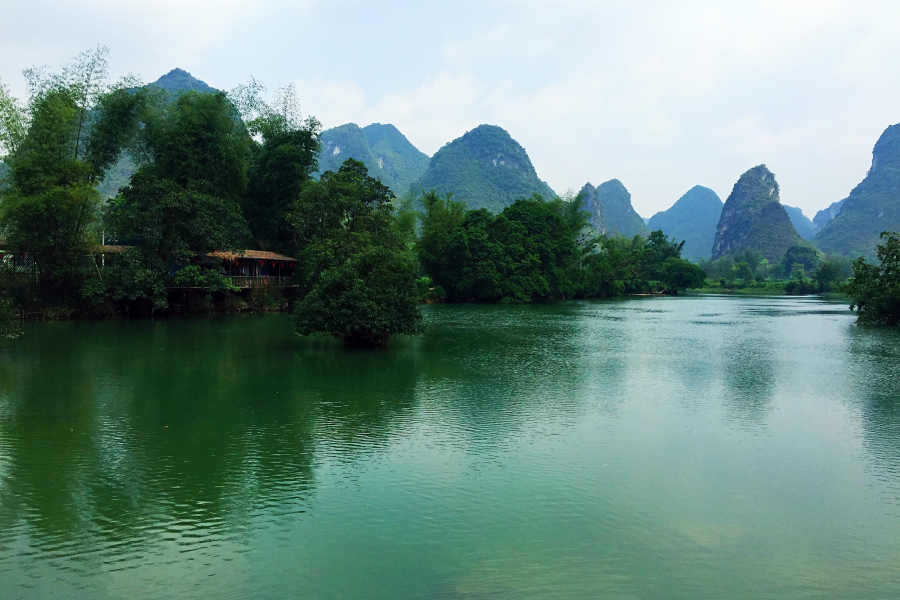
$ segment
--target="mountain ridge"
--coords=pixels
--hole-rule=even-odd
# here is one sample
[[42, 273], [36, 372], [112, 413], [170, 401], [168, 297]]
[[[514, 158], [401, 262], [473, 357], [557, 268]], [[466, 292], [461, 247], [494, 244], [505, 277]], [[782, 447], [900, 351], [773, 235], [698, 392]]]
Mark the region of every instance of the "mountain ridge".
[[638, 234], [645, 235], [649, 233], [648, 229], [640, 215], [635, 211], [631, 202], [631, 194], [620, 180], [612, 179], [600, 184], [595, 188], [598, 201], [602, 205], [604, 221], [604, 229], [601, 233], [631, 237]]
[[319, 169], [315, 175], [318, 179], [325, 171], [337, 171], [347, 158], [353, 158], [364, 163], [369, 171], [370, 176], [379, 179], [399, 197], [408, 191], [411, 184], [423, 174], [430, 160], [427, 155], [418, 150], [394, 125], [374, 123], [362, 128], [354, 123], [347, 123], [322, 132], [319, 139], [322, 145], [319, 161]]
[[710, 258], [718, 224], [724, 204], [717, 194], [711, 189], [696, 185], [679, 198], [668, 210], [655, 213], [646, 224], [651, 231], [661, 230], [667, 235], [685, 243], [682, 252], [682, 257], [693, 261]]
[[794, 245], [803, 245], [804, 241], [797, 232], [780, 200], [779, 187], [774, 175], [765, 165], [758, 165], [745, 172], [735, 184], [724, 205], [718, 226], [712, 252], [712, 260], [747, 250], [759, 251], [772, 263], [780, 261], [788, 249]]
[[842, 202], [839, 213], [824, 225], [812, 241], [824, 252], [848, 255], [861, 255], [874, 258], [881, 231], [900, 231], [900, 124], [894, 124], [885, 129], [873, 148], [872, 164], [865, 177]]
[[536, 193], [548, 199], [557, 196], [547, 183], [539, 178], [526, 151], [506, 130], [494, 125], [480, 125], [438, 149], [432, 157], [423, 176], [410, 187], [412, 191], [418, 193], [433, 189], [442, 194], [452, 193], [456, 200], [464, 201], [469, 209], [486, 208], [496, 214], [519, 198], [529, 197]]
[[806, 240], [811, 240], [815, 233], [815, 227], [812, 221], [804, 214], [800, 208], [786, 205], [783, 205], [792, 223], [800, 236]]

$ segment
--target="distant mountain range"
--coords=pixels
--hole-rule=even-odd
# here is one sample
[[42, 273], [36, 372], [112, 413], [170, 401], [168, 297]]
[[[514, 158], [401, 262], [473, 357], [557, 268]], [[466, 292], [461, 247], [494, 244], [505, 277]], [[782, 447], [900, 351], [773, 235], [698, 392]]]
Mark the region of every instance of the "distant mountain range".
[[712, 259], [749, 250], [759, 251], [771, 262], [779, 262], [791, 246], [803, 243], [784, 206], [780, 203], [779, 188], [774, 176], [765, 165], [760, 165], [745, 172], [735, 185], [722, 210], [712, 251]]
[[865, 179], [853, 189], [840, 206], [839, 213], [824, 225], [814, 238], [814, 243], [824, 252], [874, 257], [875, 246], [880, 242], [880, 232], [885, 231], [900, 231], [900, 123], [887, 128], [874, 146], [872, 164]]
[[[581, 190], [585, 210], [589, 212], [591, 224], [598, 232], [631, 236], [659, 229], [668, 235], [685, 242], [683, 257], [693, 260], [727, 255], [747, 249], [757, 249], [771, 259], [777, 259], [799, 240], [810, 240], [826, 253], [872, 256], [882, 230], [900, 231], [900, 124], [887, 128], [874, 147], [872, 165], [865, 179], [844, 199], [820, 210], [811, 222], [799, 208], [781, 205], [775, 176], [762, 164], [741, 176], [724, 206], [714, 191], [697, 185], [686, 193], [670, 208], [643, 220], [632, 207], [630, 193], [617, 178], [595, 187], [588, 182]], [[320, 137], [322, 146], [317, 177], [329, 170], [336, 170], [349, 157], [363, 161], [372, 176], [380, 179], [398, 195], [434, 190], [466, 202], [468, 209], [486, 208], [497, 213], [518, 198], [539, 194], [549, 199], [557, 195], [537, 174], [525, 149], [502, 128], [483, 124], [442, 147], [432, 158], [417, 149], [394, 125], [375, 123], [362, 128], [350, 123], [324, 131]], [[189, 91], [212, 93], [217, 90], [178, 67], [150, 84], [173, 94]], [[134, 165], [125, 157], [114, 166], [100, 186], [101, 195], [112, 197], [134, 172]]]
[[179, 68], [175, 68], [152, 83], [147, 85], [161, 88], [172, 94], [189, 91], [196, 91], [200, 93], [214, 93], [218, 91], [202, 81], [194, 77], [189, 73]]
[[622, 183], [617, 178], [603, 183], [595, 188], [590, 182], [586, 183], [580, 191], [584, 203], [583, 208], [590, 213], [589, 219], [592, 225], [598, 232], [613, 235], [632, 237], [637, 234], [647, 235], [647, 227], [643, 220], [634, 209], [631, 203], [631, 195]]
[[362, 128], [352, 123], [324, 131], [320, 137], [322, 148], [319, 161], [319, 170], [316, 177], [327, 171], [337, 171], [341, 164], [350, 157], [362, 161], [368, 169], [371, 176], [379, 179], [399, 197], [409, 190], [411, 184], [421, 178], [429, 164], [429, 157], [413, 146], [403, 134], [392, 125], [372, 124]]
[[806, 240], [811, 240], [815, 233], [815, 228], [813, 222], [805, 216], [800, 208], [784, 205], [783, 205], [792, 223], [800, 236]]
[[830, 206], [817, 212], [813, 219], [813, 222], [816, 233], [822, 230], [827, 223], [833, 219], [840, 213], [844, 200], [840, 200], [831, 204]]
[[717, 228], [723, 208], [723, 202], [713, 190], [699, 185], [690, 189], [668, 210], [656, 213], [647, 223], [650, 231], [661, 230], [667, 235], [685, 243], [682, 252], [682, 257], [693, 261], [710, 258]]
[[487, 208], [493, 212], [499, 212], [518, 198], [529, 197], [536, 193], [548, 198], [556, 197], [555, 192], [539, 178], [524, 148], [503, 129], [492, 125], [481, 125], [440, 148], [431, 159], [424, 175], [410, 187], [415, 192], [422, 192], [434, 189], [443, 194], [452, 193], [456, 200], [464, 201], [469, 209]]

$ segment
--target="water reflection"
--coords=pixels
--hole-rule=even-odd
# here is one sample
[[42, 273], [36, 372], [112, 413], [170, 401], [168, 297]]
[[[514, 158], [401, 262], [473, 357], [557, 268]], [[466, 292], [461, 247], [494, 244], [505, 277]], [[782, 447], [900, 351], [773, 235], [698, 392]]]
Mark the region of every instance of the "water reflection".
[[[0, 344], [0, 597], [374, 597], [586, 597], [720, 597], [727, 588], [733, 597], [823, 597], [835, 589], [845, 596], [896, 597], [890, 562], [898, 553], [896, 512], [884, 511], [884, 490], [897, 491], [900, 478], [897, 333], [856, 329], [848, 316], [793, 300], [652, 298], [640, 300], [515, 307], [429, 306], [429, 331], [423, 338], [399, 340], [384, 352], [349, 352], [327, 339], [298, 339], [286, 317], [115, 323], [36, 324], [12, 345]], [[860, 461], [860, 422], [866, 444]]]
[[[289, 321], [280, 317], [172, 322], [84, 323], [34, 327], [0, 358], [0, 448], [4, 477], [0, 490], [0, 543], [28, 527], [35, 544], [51, 547], [65, 539], [145, 543], [155, 538], [190, 543], [184, 536], [193, 529], [214, 530], [245, 527], [255, 513], [278, 505], [282, 514], [305, 511], [316, 490], [315, 464], [327, 459], [350, 462], [382, 449], [408, 431], [424, 401], [433, 416], [460, 434], [453, 443], [463, 447], [496, 445], [540, 411], [562, 419], [570, 410], [585, 369], [573, 360], [576, 309], [562, 304], [554, 313], [524, 309], [471, 311], [469, 325], [433, 319], [431, 335], [423, 340], [400, 340], [385, 352], [352, 352], [324, 339], [302, 340], [293, 335]], [[452, 405], [430, 404], [430, 399], [447, 396], [447, 388], [457, 388], [459, 400]], [[484, 333], [484, 319], [492, 319], [494, 327]]]
[[770, 410], [772, 402], [773, 382], [777, 372], [777, 365], [771, 345], [771, 341], [762, 336], [757, 336], [750, 332], [743, 331], [725, 344], [722, 357], [724, 369], [723, 375], [726, 412], [735, 422], [745, 425], [760, 425]]
[[852, 361], [848, 369], [851, 389], [855, 392], [852, 397], [861, 413], [866, 446], [883, 479], [891, 484], [895, 492], [895, 499], [900, 507], [900, 383], [900, 330], [877, 327], [859, 326], [848, 331]]

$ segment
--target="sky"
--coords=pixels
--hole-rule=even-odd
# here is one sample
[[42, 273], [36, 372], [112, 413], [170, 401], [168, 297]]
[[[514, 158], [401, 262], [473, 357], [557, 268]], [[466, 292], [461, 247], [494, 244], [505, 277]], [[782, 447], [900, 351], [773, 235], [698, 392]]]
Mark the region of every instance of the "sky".
[[538, 173], [558, 193], [617, 178], [631, 191], [634, 208], [645, 218], [667, 208], [695, 184], [713, 188], [724, 201], [742, 172], [765, 163], [780, 182], [782, 203], [802, 208], [807, 216], [847, 196], [870, 168], [872, 147], [887, 126], [900, 122], [900, 3], [860, 0], [850, 2], [825, 0], [640, 2], [492, 0], [411, 2], [328, 0], [155, 0], [148, 2], [109, 0], [0, 0], [0, 80], [21, 97], [26, 94], [21, 69], [44, 64], [56, 69], [80, 52], [101, 44], [111, 48], [110, 69], [115, 78], [131, 73], [151, 82], [176, 66], [225, 91], [254, 77], [272, 90], [294, 81], [305, 114], [317, 117], [327, 129], [344, 123], [392, 123], [427, 155], [482, 123], [502, 126], [526, 149]]

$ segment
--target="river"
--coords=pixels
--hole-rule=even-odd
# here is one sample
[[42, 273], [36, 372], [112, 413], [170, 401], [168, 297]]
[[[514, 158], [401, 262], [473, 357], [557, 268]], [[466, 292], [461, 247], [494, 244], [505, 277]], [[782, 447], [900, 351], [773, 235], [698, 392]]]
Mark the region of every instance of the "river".
[[846, 305], [812, 298], [684, 297], [520, 306], [426, 306], [427, 334], [415, 339], [397, 339], [384, 351], [347, 351], [329, 339], [298, 338], [287, 316], [27, 324], [22, 338], [0, 341], [0, 599], [575, 598], [900, 598], [900, 330], [857, 326]]

